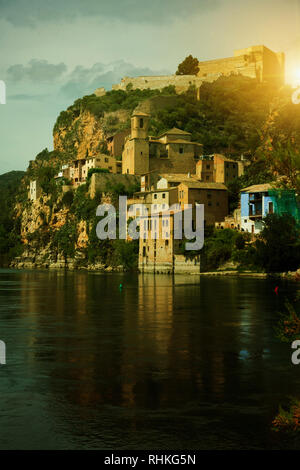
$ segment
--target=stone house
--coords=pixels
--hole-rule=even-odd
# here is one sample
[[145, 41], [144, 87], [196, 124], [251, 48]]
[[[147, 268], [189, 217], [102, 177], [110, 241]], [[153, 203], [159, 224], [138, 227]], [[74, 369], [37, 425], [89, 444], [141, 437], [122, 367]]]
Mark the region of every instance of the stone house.
[[196, 175], [199, 180], [206, 182], [215, 182], [220, 183], [227, 184], [240, 176], [243, 172], [242, 165], [238, 166], [240, 162], [228, 158], [223, 155], [219, 154], [213, 154], [211, 155], [202, 155], [196, 165]]
[[228, 214], [228, 191], [225, 185], [221, 183], [190, 182], [182, 182], [178, 187], [178, 200], [181, 207], [183, 209], [185, 204], [190, 204], [194, 207], [196, 203], [200, 204], [204, 204], [204, 209], [205, 225], [215, 225], [215, 223], [223, 221]]
[[300, 225], [300, 205], [295, 190], [284, 190], [275, 188], [269, 183], [266, 184], [254, 185], [241, 190], [241, 230], [255, 234], [259, 233], [263, 227], [263, 219], [269, 214], [275, 213], [280, 215], [285, 214], [291, 214]]
[[69, 169], [69, 177], [71, 181], [74, 186], [78, 186], [85, 183], [90, 169], [97, 168], [105, 169], [114, 174], [121, 173], [122, 166], [121, 162], [117, 161], [114, 157], [104, 154], [100, 154], [94, 157], [88, 157], [85, 159], [79, 159], [75, 160], [70, 164]]
[[139, 269], [141, 272], [164, 273], [200, 273], [200, 253], [193, 256], [190, 256], [183, 251], [183, 241], [174, 238], [174, 227], [176, 214], [184, 212], [180, 210], [170, 211], [158, 213], [155, 217], [148, 216], [142, 217], [140, 228], [139, 251]]
[[195, 173], [196, 165], [197, 160], [202, 153], [202, 144], [191, 141], [191, 134], [176, 128], [170, 130], [155, 138], [148, 135], [150, 115], [145, 113], [137, 111], [133, 113], [131, 120], [131, 134], [125, 141], [124, 150], [122, 156], [122, 173], [129, 174], [145, 175], [155, 171], [159, 173]]
[[124, 149], [125, 138], [129, 135], [131, 131], [130, 129], [126, 129], [115, 134], [111, 135], [106, 138], [107, 148], [110, 155], [110, 156], [115, 157], [121, 157]]
[[31, 182], [30, 180], [29, 193], [29, 198], [31, 201], [35, 201], [40, 198], [41, 194], [42, 194], [42, 190], [38, 181], [36, 180], [32, 180]]

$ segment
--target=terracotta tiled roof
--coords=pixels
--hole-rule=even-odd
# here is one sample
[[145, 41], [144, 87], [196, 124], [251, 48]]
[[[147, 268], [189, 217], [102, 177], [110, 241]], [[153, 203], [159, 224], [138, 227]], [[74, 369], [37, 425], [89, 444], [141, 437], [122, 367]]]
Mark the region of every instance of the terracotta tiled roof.
[[191, 135], [190, 133], [174, 127], [174, 128], [171, 129], [161, 134], [160, 137], [164, 136], [165, 135], [171, 134], [172, 135]]
[[196, 175], [187, 176], [189, 175], [186, 173], [182, 174], [160, 174], [160, 177], [165, 179], [170, 182], [176, 182], [180, 183], [184, 181], [198, 181]]

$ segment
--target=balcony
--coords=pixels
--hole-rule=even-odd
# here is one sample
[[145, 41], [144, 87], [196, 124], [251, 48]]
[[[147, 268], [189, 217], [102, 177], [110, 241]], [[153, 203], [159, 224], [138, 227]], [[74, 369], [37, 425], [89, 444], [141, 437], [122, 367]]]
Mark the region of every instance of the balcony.
[[262, 217], [262, 210], [255, 207], [254, 209], [253, 206], [249, 206], [249, 218], [252, 219], [261, 219]]

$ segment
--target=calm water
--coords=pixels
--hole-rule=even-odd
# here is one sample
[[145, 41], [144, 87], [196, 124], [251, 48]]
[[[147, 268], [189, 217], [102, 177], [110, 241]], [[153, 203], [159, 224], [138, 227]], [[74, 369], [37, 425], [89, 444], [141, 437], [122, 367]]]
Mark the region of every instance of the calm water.
[[[275, 338], [272, 324], [286, 297], [295, 293], [296, 284], [280, 284], [279, 297], [274, 294], [275, 281], [229, 278], [211, 278], [129, 275], [0, 270], [0, 338], [7, 343], [7, 364], [0, 367], [0, 449], [196, 449], [269, 448], [288, 445], [270, 433], [270, 423], [280, 404], [290, 395], [300, 396], [300, 366], [292, 366], [290, 345], [281, 343]], [[124, 286], [123, 290], [118, 289], [121, 282]]]

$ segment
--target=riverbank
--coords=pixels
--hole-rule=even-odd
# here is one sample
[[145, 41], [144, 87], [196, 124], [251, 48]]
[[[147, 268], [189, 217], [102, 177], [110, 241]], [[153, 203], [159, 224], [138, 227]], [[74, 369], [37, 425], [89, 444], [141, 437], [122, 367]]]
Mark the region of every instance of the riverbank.
[[240, 271], [236, 270], [226, 271], [202, 272], [195, 274], [201, 276], [232, 276], [247, 277], [260, 278], [277, 277], [300, 281], [300, 270], [299, 268], [296, 272], [272, 273], [267, 273], [247, 271]]
[[28, 269], [69, 270], [71, 271], [78, 270], [96, 271], [103, 272], [121, 272], [126, 271], [122, 265], [114, 266], [110, 266], [100, 263], [89, 263], [79, 257], [67, 259], [62, 256], [58, 255], [56, 259], [44, 261], [38, 260], [36, 261], [31, 259], [27, 260], [21, 257], [15, 259], [9, 264], [8, 268], [19, 269]]
[[[99, 263], [90, 264], [81, 258], [64, 259], [66, 258], [58, 256], [56, 260], [44, 262], [39, 261], [27, 260], [21, 257], [15, 259], [7, 266], [0, 266], [1, 267], [17, 269], [31, 269], [68, 270], [72, 271], [77, 270], [81, 270], [97, 272], [124, 272], [128, 271], [122, 265], [116, 266], [109, 266]], [[289, 280], [300, 281], [300, 268], [296, 271], [292, 271], [280, 273], [270, 273], [250, 271], [240, 271], [237, 269], [200, 272], [199, 273], [191, 272], [187, 272], [182, 274], [189, 274], [195, 276], [215, 277], [226, 276], [243, 277], [260, 278], [265, 279], [270, 277], [287, 279]], [[140, 272], [137, 269], [136, 272]]]

